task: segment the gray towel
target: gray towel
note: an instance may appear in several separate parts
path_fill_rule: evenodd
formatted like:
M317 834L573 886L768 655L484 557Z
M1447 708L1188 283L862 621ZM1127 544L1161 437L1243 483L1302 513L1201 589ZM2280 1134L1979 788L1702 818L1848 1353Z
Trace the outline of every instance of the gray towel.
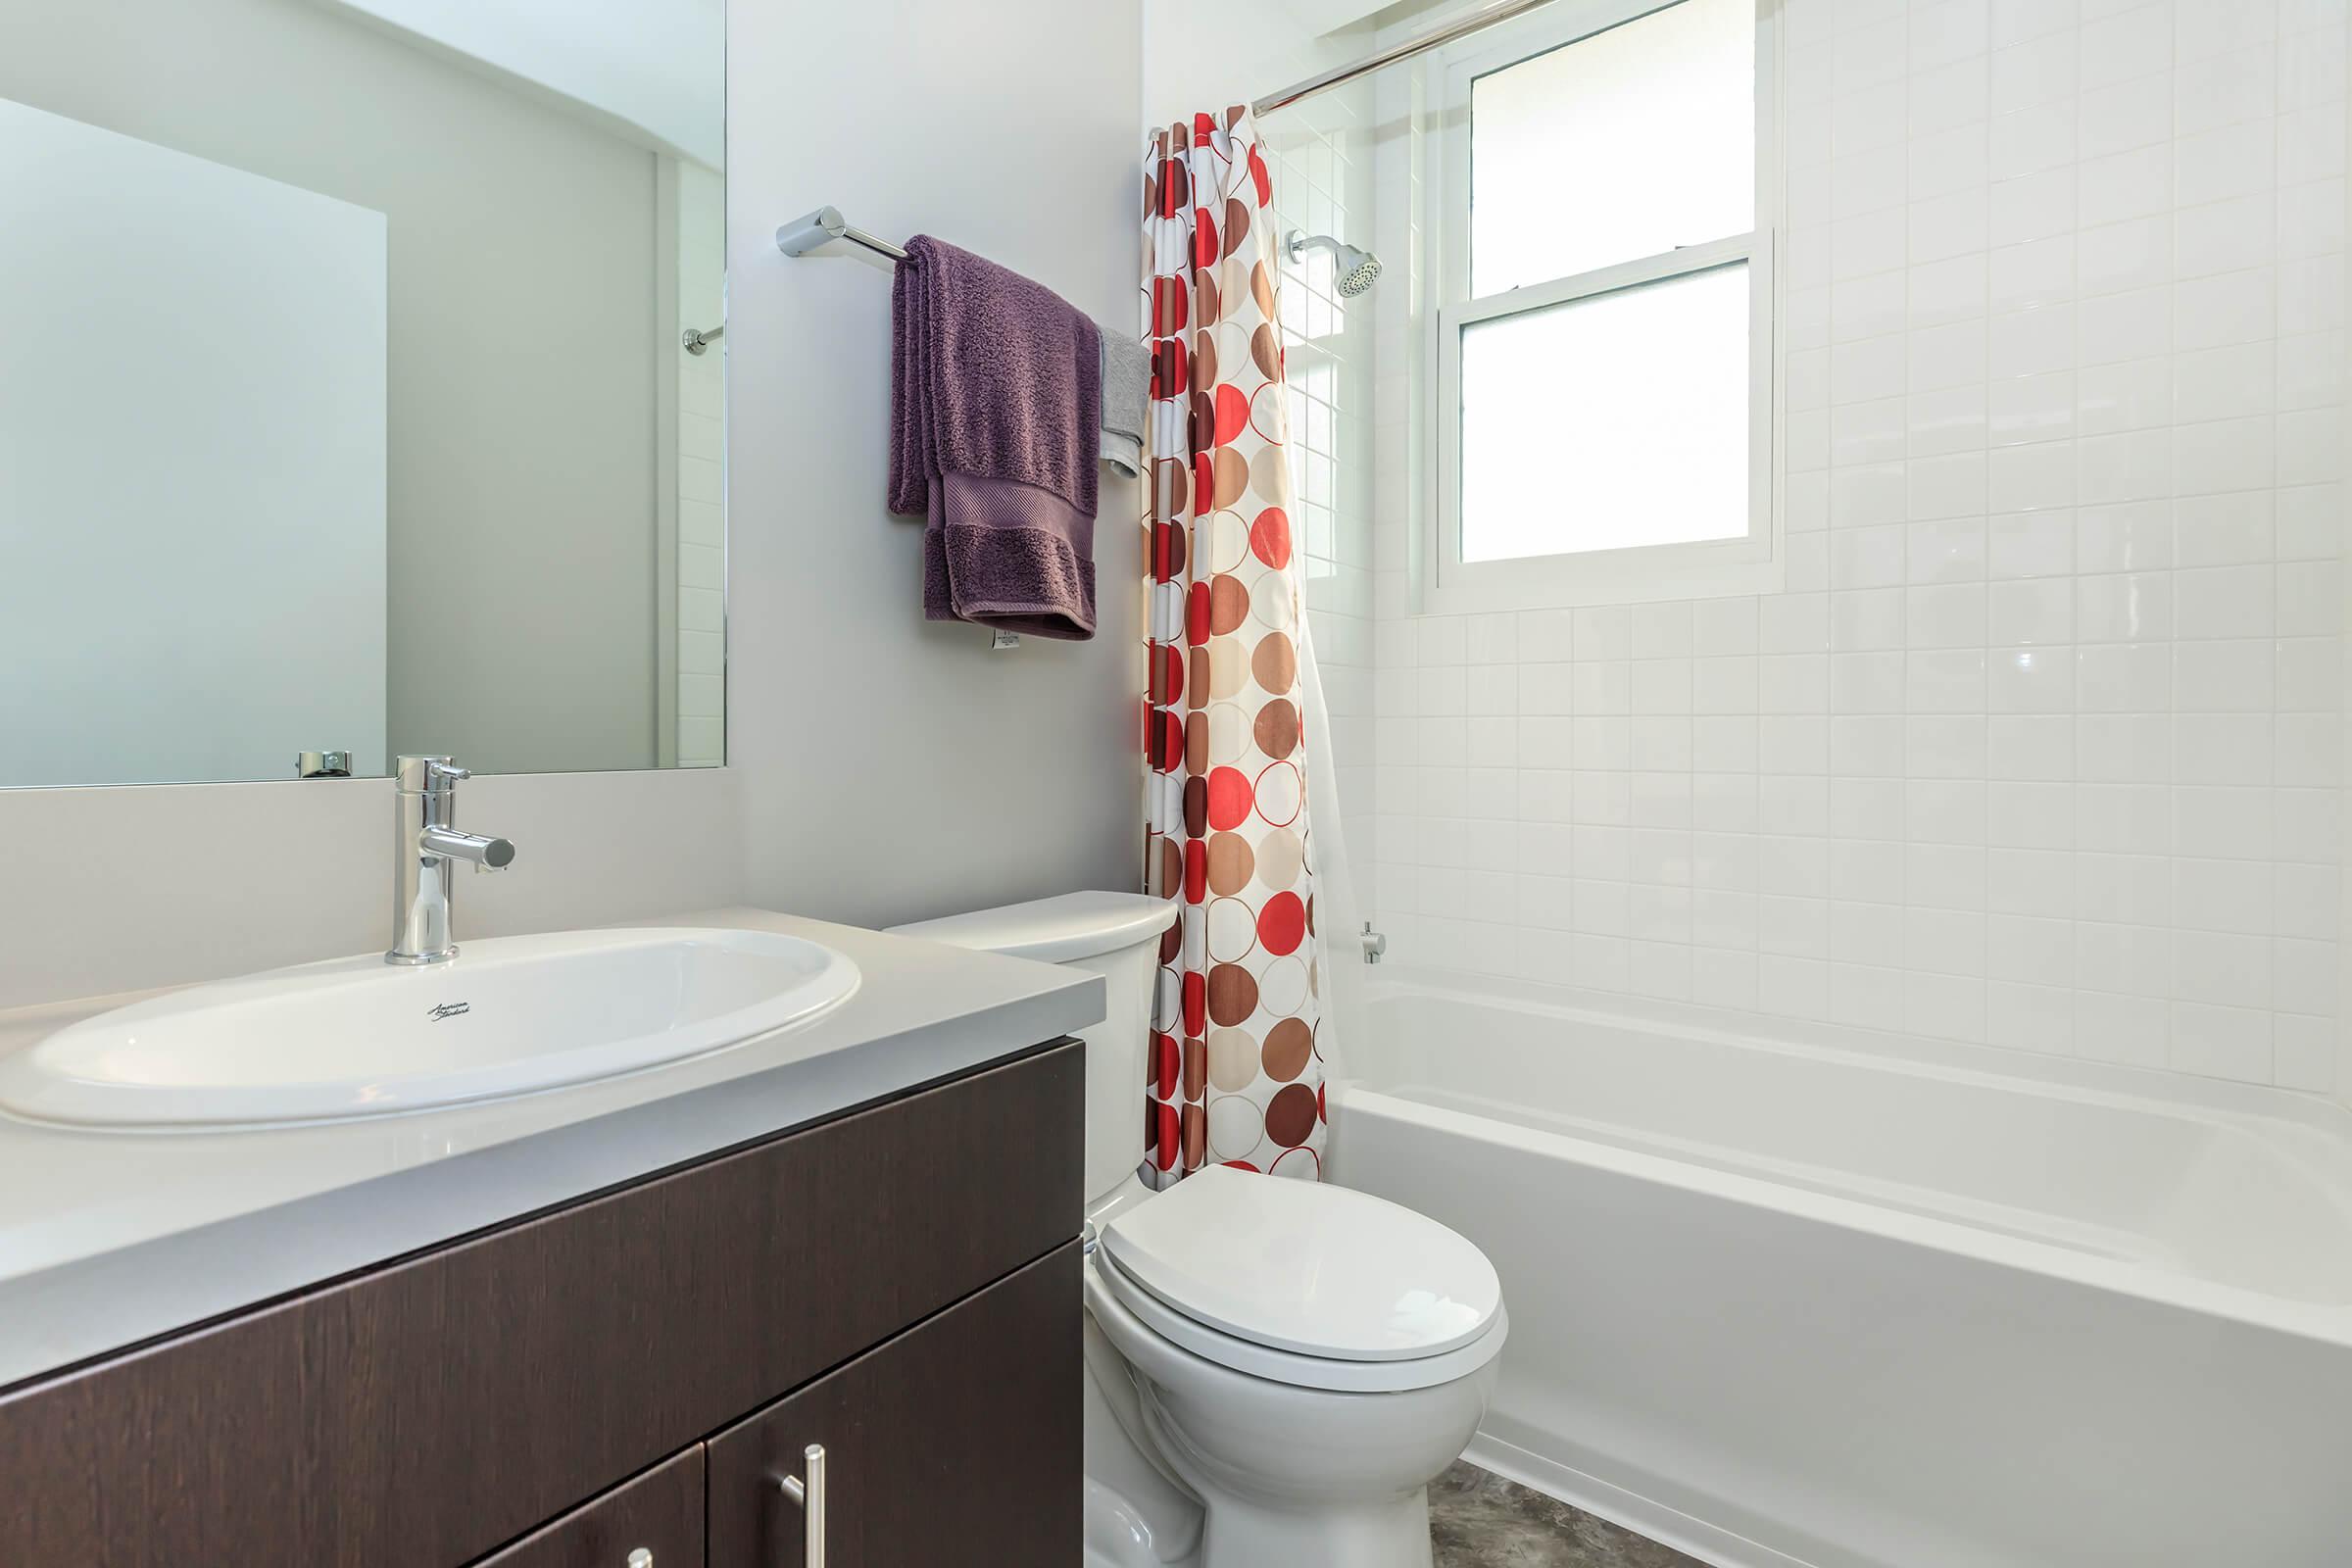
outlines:
M1142 473L1144 466L1144 436L1150 398L1151 351L1135 333L1099 327L1102 358L1102 421L1101 460L1131 476Z

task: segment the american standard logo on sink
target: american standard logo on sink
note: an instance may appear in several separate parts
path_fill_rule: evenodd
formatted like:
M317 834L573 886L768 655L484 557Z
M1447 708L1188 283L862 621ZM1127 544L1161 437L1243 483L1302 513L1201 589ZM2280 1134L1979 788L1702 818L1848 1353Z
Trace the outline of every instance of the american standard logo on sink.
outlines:
M468 1003L460 1002L439 1004L429 1009L428 1018L433 1021L440 1021L468 1013L471 1007Z

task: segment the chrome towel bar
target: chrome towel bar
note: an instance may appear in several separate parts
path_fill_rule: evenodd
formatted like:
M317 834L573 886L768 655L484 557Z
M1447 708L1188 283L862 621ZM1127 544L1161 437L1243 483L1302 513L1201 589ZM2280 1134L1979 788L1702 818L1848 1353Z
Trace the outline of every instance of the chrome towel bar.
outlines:
M802 257L832 241L847 240L894 261L905 261L907 254L903 248L849 224L837 208L826 206L778 228L775 244L787 256Z

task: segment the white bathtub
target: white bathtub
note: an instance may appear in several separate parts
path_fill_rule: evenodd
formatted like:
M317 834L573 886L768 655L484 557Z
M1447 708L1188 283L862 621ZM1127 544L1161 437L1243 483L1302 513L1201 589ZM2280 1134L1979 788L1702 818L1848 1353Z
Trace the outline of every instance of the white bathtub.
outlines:
M1585 1010L1569 994L1389 970L1376 978L1331 1103L1333 1179L1416 1206L1473 1238L1499 1268L1513 1321L1496 1398L1470 1457L1723 1565L1829 1568L2341 1568L2352 1563L2352 1113L2300 1096L2000 1052L1930 1048L1826 1029L1792 1041L1730 1032L1698 1009Z

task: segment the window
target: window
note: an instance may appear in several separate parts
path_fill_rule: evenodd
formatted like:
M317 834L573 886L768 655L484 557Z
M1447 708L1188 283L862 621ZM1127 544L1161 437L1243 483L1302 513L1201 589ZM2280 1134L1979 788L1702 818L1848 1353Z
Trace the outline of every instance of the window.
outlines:
M1439 63L1431 224L1437 239L1437 504L1423 604L1437 612L1761 591L1778 585L1772 477L1772 232L1767 220L1771 59L1754 0L1564 0L1524 23L1473 40Z

